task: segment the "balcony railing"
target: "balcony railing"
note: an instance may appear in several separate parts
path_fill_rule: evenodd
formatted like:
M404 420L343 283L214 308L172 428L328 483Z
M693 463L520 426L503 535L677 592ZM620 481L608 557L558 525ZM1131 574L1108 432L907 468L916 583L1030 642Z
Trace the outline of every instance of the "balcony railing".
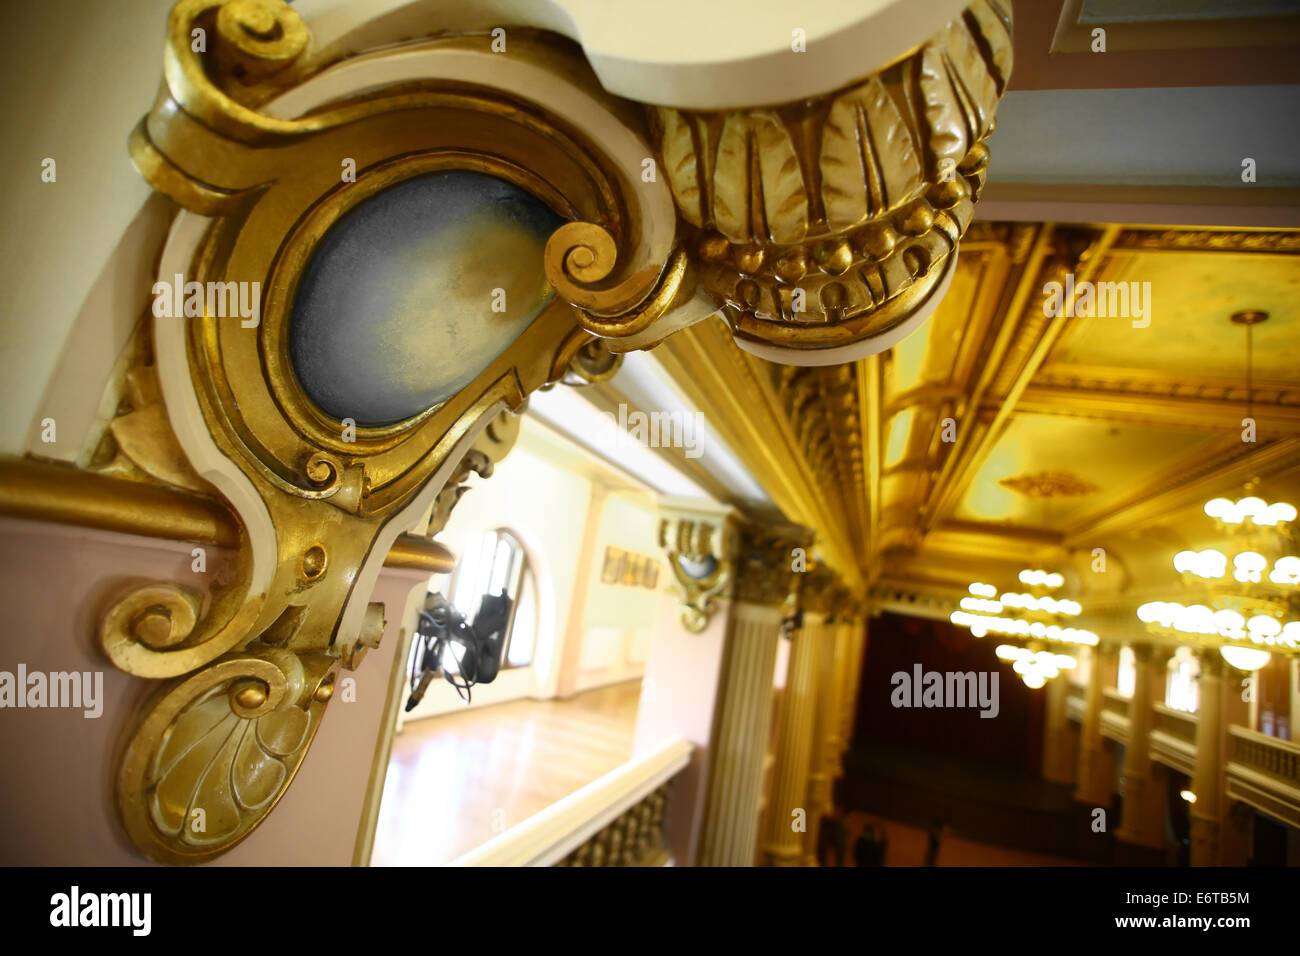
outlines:
M1228 740L1227 789L1229 797L1249 804L1295 827L1300 827L1300 745L1256 732L1240 726L1230 726Z
M1081 723L1086 709L1086 688L1072 684L1067 689L1066 711L1068 719Z
M1127 745L1129 734L1130 711L1131 701L1113 688L1104 688L1100 723L1102 735Z
M1197 719L1196 715L1172 708L1158 701L1154 706L1154 716L1151 737L1151 756L1157 761L1190 776L1194 773L1196 745Z
M635 759L601 777L452 862L451 866L664 866L672 863L664 835L665 814L673 780L689 762L694 747L680 738L669 742L657 750Z

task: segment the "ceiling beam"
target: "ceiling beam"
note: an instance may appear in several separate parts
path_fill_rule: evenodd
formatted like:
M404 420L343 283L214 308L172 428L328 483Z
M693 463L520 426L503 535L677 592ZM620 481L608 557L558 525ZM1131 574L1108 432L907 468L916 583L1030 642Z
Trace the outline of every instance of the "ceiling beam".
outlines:
M1126 424L1141 424L1172 427L1205 432L1238 432L1246 412L1242 400L1181 394L1153 394L1145 391L1088 389L1043 385L1029 385L1023 393L1017 410L1022 413L1096 419ZM1252 409L1258 431L1288 437L1300 436L1300 404L1264 404L1256 402Z

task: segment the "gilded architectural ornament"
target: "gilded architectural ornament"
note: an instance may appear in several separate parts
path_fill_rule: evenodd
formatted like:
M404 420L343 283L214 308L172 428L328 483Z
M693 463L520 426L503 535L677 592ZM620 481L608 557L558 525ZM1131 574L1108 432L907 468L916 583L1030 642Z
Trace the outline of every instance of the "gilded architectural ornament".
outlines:
M958 241L970 224L989 158L985 141L994 128L997 105L1012 69L1011 8L1007 0L977 0L930 41L888 67L849 86L813 100L743 110L700 112L658 107L652 113L653 136L674 195L701 288L714 298L741 345L765 357L792 364L833 364L884 350L909 333L936 305L952 273Z
M427 536L434 537L444 529L456 504L469 488L467 482L471 472L485 479L491 477L495 464L499 463L513 447L518 436L521 415L505 409L496 415L471 446L437 495L426 531Z
M776 608L791 607L795 603L806 566L810 566L813 534L803 527L747 523L740 528L735 600Z
M805 456L818 475L826 478L840 498L835 507L849 528L857 533L866 533L865 501L861 491L865 482L862 418L856 368L851 364L820 367L782 366L769 364L774 383Z
M529 29L512 30L509 56L494 55L488 33L443 33L396 47L345 55L340 45L318 47L299 14L282 0L180 0L169 14L160 95L129 138L130 156L145 180L179 207L159 265L147 361L131 371L93 464L105 477L185 491L229 510L238 523L228 575L205 594L168 582L144 583L114 597L100 619L99 642L117 668L162 683L124 745L116 796L126 831L145 854L168 863L206 862L246 837L272 809L306 755L340 670L355 667L384 634L384 607L367 601L387 555L423 568L445 562L420 534L442 528L471 471L485 476L508 447L529 393L559 382L599 382L615 372L618 353L650 346L720 306L738 342L803 365L846 361L852 348L879 351L914 327L938 299L983 180L994 110L1010 72L1010 15L1004 0L979 0L932 41L881 72L815 101L717 113L641 109L608 95L573 47ZM328 290L393 289L384 262L339 253L339 243L399 191L417 198L434 188L461 200L483 190L519 208L529 227L511 235L505 260L472 215L412 227L426 252L454 233L456 266L398 270L407 287L364 310L385 332L368 337ZM704 627L713 600L734 582L734 530L728 523L663 529L692 629ZM321 357L350 364L348 332L368 349L346 387L313 371ZM436 295L429 275L448 267L476 294ZM642 161L657 154L664 177L642 180ZM462 324L429 331L431 302L442 320ZM338 262L359 269L356 283L338 279ZM232 315L229 296L252 308Z
M737 530L735 521L729 514L670 510L660 519L659 542L665 553L680 593L679 609L682 626L691 634L704 631L715 608L714 598L728 596L735 580L735 559L737 544Z
M1100 490L1099 486L1068 472L1056 470L1003 478L998 481L999 485L1027 497L1036 499L1062 497L1074 497L1090 495Z
M835 574L826 564L810 561L808 568L803 577L800 598L801 607L805 610L828 616L835 613L841 600L849 600L849 592L843 588Z
M576 387L598 384L609 380L617 373L622 364L623 354L610 351L607 340L583 335L583 343L577 350L568 364L562 380L564 384Z
M528 393L571 374L596 377L611 370L592 338L656 334L656 324L690 289L688 261L675 244L675 217L668 189L639 181L639 160L650 152L624 106L606 95L580 57L525 30L511 37L510 57L494 57L486 35L445 35L394 51L345 58L317 49L299 14L280 0L181 0L170 13L160 96L129 139L131 157L146 181L181 207L158 268L159 283L174 283L187 311L151 317L154 366L127 383L127 411L111 423L103 462L176 486L191 477L230 508L241 526L228 580L205 595L167 582L140 585L115 597L101 618L99 641L116 667L162 683L126 742L115 789L125 829L142 852L165 863L203 863L245 838L273 808L305 758L340 670L354 668L385 632L384 607L367 601L384 559L401 539L408 559L428 562L405 532L442 526L470 471L486 474L510 445ZM537 274L549 281L526 303L533 312L498 319L484 294L481 318L464 302L482 335L427 346L416 323L385 343L383 377L440 385L442 396L409 413L379 420L317 403L291 346L304 294L323 249L390 189L451 175L543 203L562 225L545 239ZM255 311L239 317L213 306L212 293L252 288ZM491 263L467 261L467 278L491 290ZM194 30L207 31L207 51L192 48ZM461 247L494 249L472 236Z

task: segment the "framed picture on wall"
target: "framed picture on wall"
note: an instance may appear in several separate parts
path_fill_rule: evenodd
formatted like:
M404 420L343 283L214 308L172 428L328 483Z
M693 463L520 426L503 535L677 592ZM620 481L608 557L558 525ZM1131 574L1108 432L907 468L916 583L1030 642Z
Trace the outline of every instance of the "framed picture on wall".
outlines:
M627 554L623 567L623 571L621 582L626 585L635 585L639 583L641 573L641 569L645 560L643 556L632 554Z
M620 549L612 547L607 547L604 558L601 577L602 583L613 584L618 583L622 576L623 566L626 553Z

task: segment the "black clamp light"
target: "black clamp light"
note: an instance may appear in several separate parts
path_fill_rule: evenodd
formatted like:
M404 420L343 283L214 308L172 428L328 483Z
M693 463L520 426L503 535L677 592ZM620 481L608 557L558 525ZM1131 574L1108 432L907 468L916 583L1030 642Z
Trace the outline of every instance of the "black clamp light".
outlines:
M434 676L440 671L466 701L470 701L470 688L475 684L492 682L498 674L511 612L511 599L502 591L500 595L484 594L473 624L438 592L429 594L420 615L416 638L420 650L412 656L411 691L405 709L408 713L420 702Z

